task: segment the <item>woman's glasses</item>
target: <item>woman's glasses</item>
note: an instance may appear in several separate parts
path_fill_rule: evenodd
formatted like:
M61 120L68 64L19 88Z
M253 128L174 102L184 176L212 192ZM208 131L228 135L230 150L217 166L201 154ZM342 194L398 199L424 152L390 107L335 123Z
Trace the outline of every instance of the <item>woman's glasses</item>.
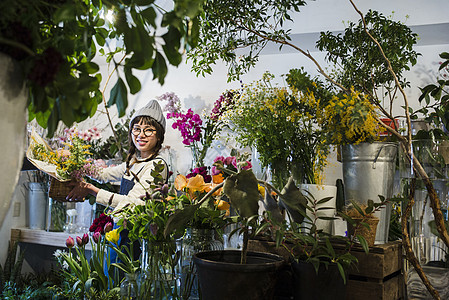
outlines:
M139 136L142 131L146 137L151 137L156 131L157 130L146 127L148 128L133 127L132 130L132 134L135 136Z

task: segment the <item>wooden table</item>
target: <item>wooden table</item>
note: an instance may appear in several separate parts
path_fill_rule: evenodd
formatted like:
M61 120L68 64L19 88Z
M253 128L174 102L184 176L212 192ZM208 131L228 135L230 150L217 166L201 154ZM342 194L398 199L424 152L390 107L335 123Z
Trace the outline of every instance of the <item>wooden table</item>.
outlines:
M66 248L66 239L70 236L75 240L77 235L78 236L82 237L83 233L77 233L71 234L64 232L50 232L43 230L37 230L26 228L11 228L11 241L16 241L26 243L36 244L57 247ZM85 248L87 250L91 250L91 245L92 244L88 243Z

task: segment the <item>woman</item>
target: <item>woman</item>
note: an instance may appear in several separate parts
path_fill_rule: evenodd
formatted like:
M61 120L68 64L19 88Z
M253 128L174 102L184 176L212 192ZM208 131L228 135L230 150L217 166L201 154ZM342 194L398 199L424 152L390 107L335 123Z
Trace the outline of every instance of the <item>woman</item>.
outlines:
M119 194L100 189L92 184L83 181L77 182L72 190L67 197L67 201L82 201L89 194L96 197L96 202L108 206L113 207L114 211L118 211L128 204L135 205L140 205L145 203L140 199L150 187L150 182L154 181L151 173L155 164L164 160L158 156L164 140L166 122L159 103L155 100L151 100L147 105L134 113L130 121L129 128L129 138L130 148L125 162L117 166L103 169L98 177L94 179L102 183L107 182L114 182L121 181ZM165 168L161 175L166 181L168 177L168 168L164 161ZM137 181L134 175L138 178L139 184Z
M164 160L158 155L164 140L166 122L160 106L156 100L151 100L147 105L134 113L130 121L128 138L130 144L130 148L125 162L117 166L103 169L98 177L94 179L100 182L114 182L121 181L119 194L100 189L92 184L82 181L75 183L74 187L67 197L67 201L82 201L89 194L97 197L95 202L114 208L114 212L118 212L127 205L143 205L144 201L140 199L150 188L150 184L154 179L151 174L156 163L164 162L165 168L161 175L167 182L168 176L168 167ZM120 234L119 246L129 244L128 232L125 228ZM134 261L140 256L140 249L138 241L134 241ZM110 262L117 262L116 251L110 251ZM115 224L114 228L118 228Z

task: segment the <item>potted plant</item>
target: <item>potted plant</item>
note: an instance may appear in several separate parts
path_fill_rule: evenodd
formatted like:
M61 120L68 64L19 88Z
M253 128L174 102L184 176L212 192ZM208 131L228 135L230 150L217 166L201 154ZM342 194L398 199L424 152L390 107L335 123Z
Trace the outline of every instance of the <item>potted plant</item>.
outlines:
M347 271L358 263L357 258L350 253L356 241L348 236L332 236L317 227L319 219L329 219L319 215L319 211L325 209L332 197L318 199L305 195L307 202L306 209L312 213L304 215L304 221L300 223L284 220L276 220L271 213L266 214L265 219L268 225L265 235L279 247L288 250L292 274L291 281L291 295L296 299L325 299L333 297L344 300L346 292ZM306 223L307 230L303 230Z
M347 207L344 213L346 215L348 222L348 235L355 237L359 235L365 240L364 242L361 238L361 243L366 243L370 247L374 245L377 228L379 220L374 214L374 204L373 200L369 200L367 205L363 205L359 206L355 201L351 205Z
M301 192L295 187L292 178L281 193L266 182L258 181L252 171L238 168L237 173L226 167L220 160L214 166L227 175L223 182L217 185L195 204L189 206L185 206L169 218L171 219L166 228L167 235L177 228L183 227L186 222L191 219L197 209L214 193L221 188L228 199L230 204L238 213L237 217L241 225L234 232L243 235L243 246L242 251L230 250L200 252L194 255L194 261L197 268L202 295L206 298L210 297L224 299L231 297L258 299L274 293L276 272L284 263L283 258L276 255L248 252L248 241L251 236L256 236L266 225L259 224L258 215L258 203L260 196L258 183L265 184L276 191L288 208L296 216L300 216L299 212L302 201ZM278 204L274 201L276 215L281 217ZM221 282L228 282L225 286ZM235 165L242 167L239 163Z

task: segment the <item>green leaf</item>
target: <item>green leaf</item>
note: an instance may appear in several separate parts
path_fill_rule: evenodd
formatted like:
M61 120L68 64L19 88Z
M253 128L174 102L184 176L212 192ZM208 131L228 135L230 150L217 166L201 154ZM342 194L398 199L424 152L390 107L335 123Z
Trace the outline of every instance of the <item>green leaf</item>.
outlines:
M335 197L326 197L322 199L317 202L317 205L328 202L329 201L333 199Z
M168 236L176 230L181 229L191 220L194 215L195 211L199 208L200 205L196 204L194 205L190 205L186 206L179 210L178 210L168 218L166 226L164 230L164 236Z
M152 66L153 75L153 79L159 78L158 79L159 83L162 85L164 84L164 80L166 75L168 71L166 63L164 57L158 52L156 52L156 56Z
M442 52L439 56L441 57L439 58L445 59L449 59L449 53L447 52Z
M361 235L358 235L356 236L364 251L368 254L369 252L369 247L367 242L365 238Z
M135 94L141 90L141 84L138 78L132 74L132 70L129 68L124 67L125 75L128 85L129 85L131 94Z
M287 183L281 192L279 196L279 206L285 208L293 220L295 222L299 224L304 220L304 216L306 215L305 211L307 203L307 199L296 186L292 177L290 177Z
M108 102L108 107L110 107L115 104L117 107L119 113L119 117L123 117L124 116L126 112L126 108L128 104L127 97L127 90L125 85L122 79L118 78L117 82L111 90L110 98Z
M345 271L342 265L340 265L342 264L338 262L336 263L340 274L342 276L344 284L346 284L346 276Z
M140 14L145 20L147 22L153 27L155 28L157 27L156 24L155 20L157 15L153 7L151 6L141 11Z
M239 213L243 217L250 217L258 214L258 203L259 199L258 182L254 174L251 170L243 170L238 173L230 176L226 179L223 187L223 191L229 199L231 204Z

